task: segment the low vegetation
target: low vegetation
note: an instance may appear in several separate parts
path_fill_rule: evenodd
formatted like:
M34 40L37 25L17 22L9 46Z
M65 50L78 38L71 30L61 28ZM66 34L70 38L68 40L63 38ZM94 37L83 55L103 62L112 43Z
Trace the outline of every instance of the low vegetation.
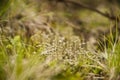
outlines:
M116 24L115 26L114 24L114 20L113 22L108 20L103 17L100 17L100 15L94 14L89 14L90 17L94 16L97 17L102 20L106 20L102 23L97 20L95 24L94 22L97 18L92 18L92 20L88 20L90 19L86 17L88 15L89 11L83 10L83 12L77 12L78 14L85 18L84 20L83 18L81 22L82 23L76 22L80 20L73 21L69 21L69 20L76 19L76 14L75 17L70 15L69 13L60 11L59 15L57 11L52 11L48 10L48 5L46 9L46 6L47 2L42 1L45 2L41 5L43 6L38 5L30 8L29 6L37 4L33 1L32 3L32 0L24 2L19 0L13 1L15 0L11 0L11 2L8 2L7 6L3 10L4 6L0 8L0 19L1 17L0 24L0 80L120 80L120 61L119 63L120 57L120 51L119 28L118 30L119 24L117 20L116 19ZM99 26L100 25L105 26L105 28L101 27L102 29L106 28L105 32L100 29L100 30L95 26ZM108 25L112 26L114 25L115 31L111 31L113 28L110 30L108 30ZM86 26L91 26L88 28L83 28ZM38 10L39 6L41 10L41 11ZM93 20L93 23L89 22ZM103 33L108 33L104 35L103 34ZM19 4L20 5L15 5L15 4ZM82 21L85 21L85 23L83 22ZM45 7L46 11L44 9ZM106 32L109 31L109 33ZM16 10L19 9L18 11ZM93 34L98 34L96 35ZM98 41L95 40L97 39Z

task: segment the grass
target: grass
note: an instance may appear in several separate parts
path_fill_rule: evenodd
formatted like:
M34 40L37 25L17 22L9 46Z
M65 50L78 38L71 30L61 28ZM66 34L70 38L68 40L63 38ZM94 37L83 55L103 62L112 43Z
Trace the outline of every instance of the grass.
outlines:
M120 64L120 42L119 40L115 42L114 42L113 38L115 37L115 41L118 38L117 33L114 35L111 32L110 36L109 36L105 38L108 42L108 44L105 44L101 47L104 47L104 51L102 52L89 49L84 46L88 45L90 45L85 43L77 36L75 36L71 28L69 27L65 27L66 25L65 26L64 21L62 25L55 23L54 26L61 30L61 32L57 32L53 34L49 34L42 32L37 32L29 38L25 37L23 30L19 29L19 25L16 24L22 23L21 25L25 27L24 22L25 21L31 21L36 14L34 14L34 10L32 7L32 9L28 9L26 5L22 4L22 1L17 0L16 3L23 7L19 8L21 9L14 7L16 5L12 4L13 9L14 8L13 12L9 13L9 18L7 26L11 27L12 24L12 29L10 29L11 31L15 27L18 27L18 31L15 29L12 36L11 37L8 31L4 31L8 29L9 28L3 25L4 29L0 28L0 80L119 80L120 78L120 68L119 70ZM20 13L19 12L24 8L26 9L24 11L23 9L24 16L22 19L18 20L13 20L13 24L10 20ZM15 11L19 9L18 13L14 13L14 9ZM19 32L14 34L15 30ZM52 17L52 15L48 13L48 15ZM0 16L1 14L3 12L0 12ZM94 25L99 25L99 23ZM31 11L33 9L33 13ZM64 28L60 28L63 26ZM65 30L66 32L63 31Z
M116 52L111 53L112 49L109 49L109 50L102 53L100 52L90 51L86 49L85 49L81 46L84 45L81 41L77 36L73 36L68 38L59 36L60 35L55 35L53 36L42 33L40 39L43 39L42 43L33 44L29 43L25 43L27 42L24 40L18 35L12 38L10 38L3 36L0 41L0 75L1 73L0 79L3 80L77 80L75 79L84 80L89 80L87 79L94 80L98 79L107 80L119 80L119 78L120 68L119 70L120 64L119 62L120 58L120 52L119 47L120 49L120 44L116 44L114 48L115 49L114 51Z
M0 17L3 16L3 15L8 9L12 1L13 3L13 0L2 0L0 4Z

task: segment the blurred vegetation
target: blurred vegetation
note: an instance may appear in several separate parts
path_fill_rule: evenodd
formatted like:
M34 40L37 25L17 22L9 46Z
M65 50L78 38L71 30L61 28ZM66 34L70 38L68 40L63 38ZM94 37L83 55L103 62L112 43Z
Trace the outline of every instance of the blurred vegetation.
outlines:
M0 80L120 80L120 50L119 51L120 45L120 0L1 0L0 5Z

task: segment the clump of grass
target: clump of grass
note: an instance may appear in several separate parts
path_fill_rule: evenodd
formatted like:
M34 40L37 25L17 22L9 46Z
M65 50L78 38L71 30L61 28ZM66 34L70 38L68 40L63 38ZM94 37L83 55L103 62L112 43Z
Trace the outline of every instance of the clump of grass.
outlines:
M118 80L120 79L120 74L119 76L120 70L119 69L120 65L119 60L120 60L120 56L119 52L120 54L119 50L120 46L119 42L120 42L118 34L118 32L117 27L115 33L110 32L112 33L110 35L108 38L106 38L108 41L107 45L104 46L106 46L105 49L106 60L108 69L109 69L109 80L115 80L113 79Z
M120 55L119 52L120 54L119 47L120 49L120 44L119 43L117 44L116 45L114 49L114 53L113 51L109 52L108 50L108 60L107 58L108 63L108 67L110 72L109 71L110 79L111 80L115 80L113 79L118 80L120 79L120 74L119 76L120 71L119 66L120 68L120 61L119 63L120 59Z
M0 18L6 11L7 13L7 11L11 4L12 1L13 3L13 0L2 0L0 4Z

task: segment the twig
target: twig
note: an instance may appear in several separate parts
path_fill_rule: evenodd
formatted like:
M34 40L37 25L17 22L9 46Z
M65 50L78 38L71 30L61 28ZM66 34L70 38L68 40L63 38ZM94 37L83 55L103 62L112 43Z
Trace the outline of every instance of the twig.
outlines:
M111 20L118 21L119 21L119 18L115 16L111 15L107 13L104 13L88 5L84 4L83 3L71 0L57 0L59 1L72 4L83 8L87 9L91 11L93 11Z

